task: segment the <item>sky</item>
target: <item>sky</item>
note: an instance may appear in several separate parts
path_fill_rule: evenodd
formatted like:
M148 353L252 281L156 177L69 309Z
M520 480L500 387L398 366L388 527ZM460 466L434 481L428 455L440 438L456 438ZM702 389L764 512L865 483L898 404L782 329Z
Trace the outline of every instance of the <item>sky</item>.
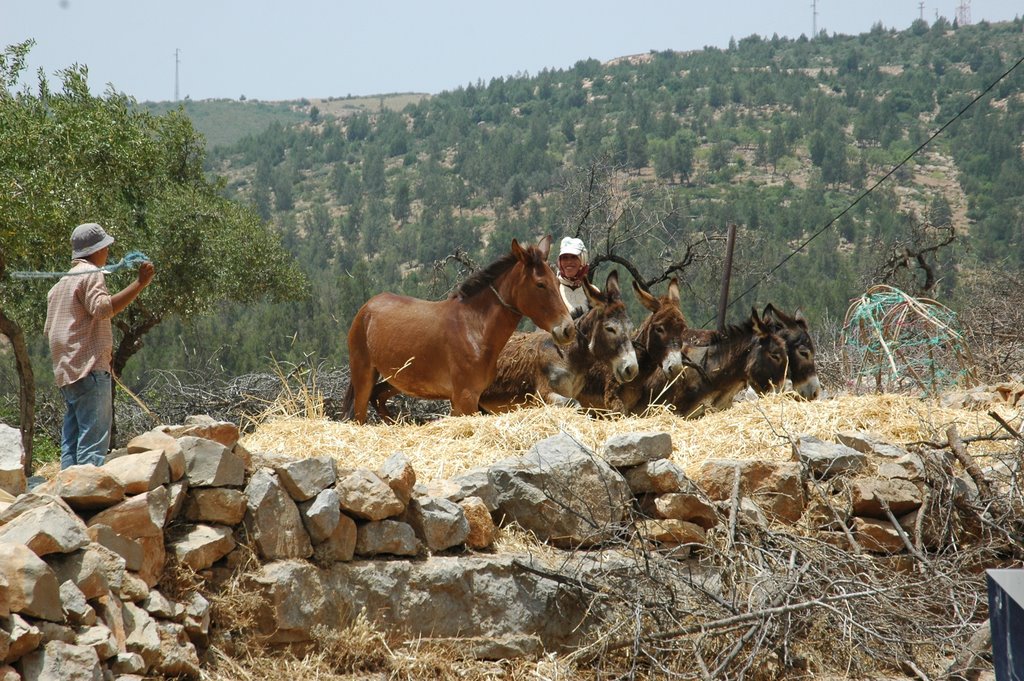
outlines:
M605 60L657 50L697 50L707 46L726 47L730 40L755 35L794 38L824 30L831 34L860 34L880 22L885 28L906 29L915 19L956 18L959 5L968 5L972 22L1012 20L1024 12L1021 0L589 0L517 0L499 3L486 0L17 0L0 0L0 42L4 47L32 38L36 43L29 56L28 83L34 87L36 71L42 67L52 85L59 82L56 72L74 64L87 65L92 93L103 94L110 86L141 101L173 101L177 92L179 99L246 98L270 101L412 92L433 94L500 77L537 74L544 69L565 69L584 59Z

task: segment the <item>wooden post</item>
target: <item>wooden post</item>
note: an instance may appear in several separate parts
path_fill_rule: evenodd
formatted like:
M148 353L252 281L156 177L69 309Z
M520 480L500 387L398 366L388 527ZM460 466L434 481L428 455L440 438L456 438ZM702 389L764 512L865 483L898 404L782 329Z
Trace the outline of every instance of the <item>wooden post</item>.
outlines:
M729 224L728 229L726 257L722 277L717 324L717 328L720 333L725 331L725 327L726 309L728 305L728 300L731 277L732 264L736 233L736 224Z

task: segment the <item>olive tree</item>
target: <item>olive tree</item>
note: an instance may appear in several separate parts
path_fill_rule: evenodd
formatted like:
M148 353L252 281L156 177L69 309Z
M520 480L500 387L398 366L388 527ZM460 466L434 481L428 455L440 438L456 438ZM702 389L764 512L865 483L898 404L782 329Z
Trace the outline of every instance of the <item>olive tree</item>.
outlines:
M216 304L295 299L304 291L303 277L274 234L250 209L223 198L221 182L204 174L205 144L181 109L158 117L138 109L132 99L110 90L100 98L89 93L86 66L72 66L60 72L61 90L55 93L41 71L35 88L17 89L32 42L7 47L0 57L0 288L0 333L11 341L18 370L20 419L29 470L34 422L34 378L25 334L39 334L45 317L46 292L54 280L10 278L9 270L60 271L70 266L69 232L79 223L93 221L103 224L117 239L110 261L114 262L128 250L141 250L156 263L157 279L115 322L114 375L120 374L148 331L173 315L187 320L210 312Z

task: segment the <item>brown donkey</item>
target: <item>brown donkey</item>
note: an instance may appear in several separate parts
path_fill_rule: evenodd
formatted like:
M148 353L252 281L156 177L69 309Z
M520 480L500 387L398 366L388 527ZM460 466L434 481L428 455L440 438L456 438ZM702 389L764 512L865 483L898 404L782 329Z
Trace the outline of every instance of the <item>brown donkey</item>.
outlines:
M365 424L373 386L381 375L397 391L420 398L450 400L453 415L477 413L480 393L494 380L497 357L523 316L529 317L538 327L550 332L556 343L567 344L575 338L575 327L559 294L557 278L547 261L552 239L549 234L535 246L523 247L514 239L509 253L469 278L445 301L428 301L387 293L375 295L357 312L348 333L350 384L342 408L345 413L353 410L356 421Z
M617 271L612 271L607 278L603 292L587 282L585 288L591 309L576 321L576 342L564 348L553 343L549 335L544 333L514 334L498 357L496 378L480 397L480 407L487 412L500 413L535 402L538 397L545 403L559 406L577 405L576 397L582 389L586 374L595 366L600 366L623 383L634 378L638 371L637 359L631 339L633 328L621 296Z
M680 301L678 280L672 277L665 295L657 298L645 291L634 281L633 288L639 300L651 313L638 328L632 339L638 362L639 370L633 379L623 382L599 366L593 367L588 373L578 400L583 407L614 412L625 415L634 413L638 405L645 408L644 400L647 380L658 370L673 378L682 371L681 335L686 325L684 317L679 306Z
M815 348L809 332L807 321L799 309L793 317L779 310L769 303L762 312L762 318L770 329L782 337L786 345L788 357L787 379L792 383L792 389L801 397L808 400L818 399L821 392L821 385L816 372Z
M700 416L709 409L718 410L728 408L736 394L748 385L760 394L781 389L785 381L788 363L787 349L783 337L773 332L768 322L752 309L750 317L741 324L731 325L722 332L688 329L683 334L688 369L674 382L662 374L654 376L648 385L650 400L655 403L671 404L681 417Z

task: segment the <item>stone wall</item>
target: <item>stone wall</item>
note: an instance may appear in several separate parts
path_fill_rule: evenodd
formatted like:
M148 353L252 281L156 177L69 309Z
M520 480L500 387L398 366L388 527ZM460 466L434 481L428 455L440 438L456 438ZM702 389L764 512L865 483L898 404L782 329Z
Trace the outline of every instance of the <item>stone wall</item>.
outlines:
M342 628L359 614L402 636L459 639L470 654L493 658L571 649L592 634L599 621L593 599L573 585L607 570L608 558L588 562L585 555L639 543L667 560L688 560L714 533L739 523L788 525L858 549L887 555L950 541L923 503L927 493L925 462L918 456L864 433L841 433L835 443L797 437L791 461L707 460L688 475L671 461L672 443L668 433L629 433L611 437L595 453L564 433L539 442L525 455L444 480L419 483L406 457L395 453L376 470L342 468L326 455L282 461L244 450L236 426L197 416L180 426L163 426L138 436L100 467L73 467L27 492L18 439L0 431L0 487L11 493L0 505L0 663L0 679L101 679L146 674L199 678L202 655L218 632L207 597L235 577L253 551L260 561L245 583L259 598L255 632L269 644L306 643L317 625ZM565 554L565 558L498 554L492 549L497 525L513 522ZM173 576L184 567L199 587L183 590ZM961 493L973 493L965 478Z

